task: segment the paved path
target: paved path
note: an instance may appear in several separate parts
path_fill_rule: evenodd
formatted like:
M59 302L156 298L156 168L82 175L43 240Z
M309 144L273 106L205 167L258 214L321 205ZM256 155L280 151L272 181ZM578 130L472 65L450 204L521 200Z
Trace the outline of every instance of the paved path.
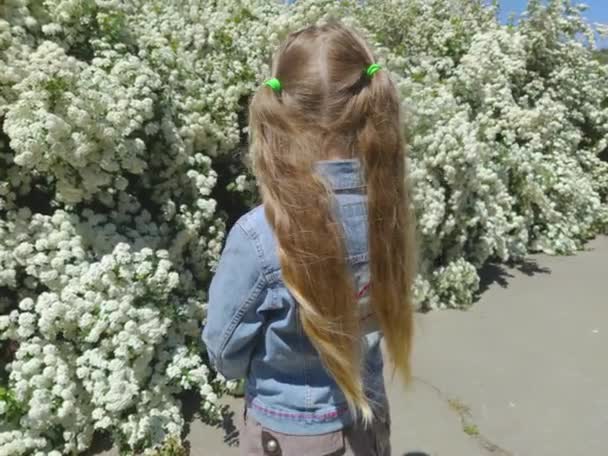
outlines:
M393 420L393 456L608 456L608 237L591 242L586 251L572 257L534 256L518 270L493 264L484 271L484 293L471 310L434 312L417 316L417 331L414 364L416 380L408 392L395 383L389 386ZM238 450L223 443L225 432L193 422L188 436L193 456L237 456Z

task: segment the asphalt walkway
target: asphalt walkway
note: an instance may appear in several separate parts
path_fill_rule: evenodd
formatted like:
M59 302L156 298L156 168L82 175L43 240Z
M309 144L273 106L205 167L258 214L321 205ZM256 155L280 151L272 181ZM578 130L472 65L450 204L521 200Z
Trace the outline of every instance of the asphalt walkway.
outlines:
M591 242L585 251L571 257L533 256L524 264L514 268L490 264L483 272L483 292L479 301L469 311L440 311L417 316L417 330L414 360L415 382L407 392L396 382L389 385L393 424L392 441L394 456L597 456L608 455L608 238L604 237ZM188 440L192 456L237 456L239 451L225 443L227 433L222 429L212 429L194 420L190 425ZM237 410L241 407L239 400L231 400ZM118 454L112 451L102 454Z

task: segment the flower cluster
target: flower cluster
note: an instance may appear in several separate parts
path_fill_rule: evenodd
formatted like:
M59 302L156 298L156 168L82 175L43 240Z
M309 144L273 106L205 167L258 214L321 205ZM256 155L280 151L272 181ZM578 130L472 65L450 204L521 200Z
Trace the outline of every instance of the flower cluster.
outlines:
M225 380L208 368L199 333L205 317L205 291L221 250L227 223L256 200L255 182L243 172L240 155L247 145L246 108L251 93L269 74L270 56L278 42L291 30L335 16L360 29L375 46L379 61L390 71L403 99L403 120L409 141L412 196L417 212L421 264L415 292L421 308L463 307L471 304L479 284L478 269L489 260L519 259L529 252L572 253L608 225L608 165L604 160L608 143L608 69L591 57L592 30L581 17L581 9L564 0L531 1L526 16L516 25L500 25L492 8L471 0L368 0L364 1L302 0L288 6L265 0L167 2L162 0L48 0L44 2L13 0L0 6L0 349L8 364L8 385L0 385L0 455L70 454L87 449L96 431L108 432L117 444L137 450L148 450L181 433L183 422L180 399L186 389L201 396L201 413L211 420L219 417L218 395L239 385Z
M608 164L599 158L608 146L607 102L608 69L592 58L591 50L580 41L582 35L593 44L593 33L581 16L582 8L557 0L545 6L533 0L519 26L498 24L494 11L475 2L448 3L440 0L383 2L370 0L358 15L397 80L403 98L406 127L409 131L413 195L418 215L422 266L417 289L421 307L464 307L472 302L479 281L476 270L490 259L518 259L530 251L565 254L579 250L584 242L605 228L608 217Z
M145 441L160 442L168 435L178 433L183 423L176 394L185 389L198 389L204 399L209 414L215 414L217 397L212 376L202 361L196 341L203 312L202 302L183 295L184 288L166 250L145 248L134 252L127 243L118 243L110 253L102 256L100 262L68 257L68 262L79 264L81 268L66 273L60 281L51 281L46 292L21 299L17 308L0 318L0 335L20 343L10 373L16 401L27 405L27 411L19 420L20 427L27 429L33 438L47 438L44 448L61 448L63 452L81 451L89 447L94 430L110 429L130 446L135 447ZM41 257L56 259L59 255L53 256L41 248ZM71 239L73 244L83 243L82 238L75 234ZM60 231L52 231L48 237L55 238ZM43 268L39 276L49 271ZM50 252L53 246L44 246Z

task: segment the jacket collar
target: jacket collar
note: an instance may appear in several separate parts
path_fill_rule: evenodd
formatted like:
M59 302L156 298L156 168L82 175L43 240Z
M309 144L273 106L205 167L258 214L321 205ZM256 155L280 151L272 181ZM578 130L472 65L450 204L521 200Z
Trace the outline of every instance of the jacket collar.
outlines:
M360 161L356 159L345 159L343 160L332 160L318 161L315 165L317 172L326 179L332 190L346 190L359 188L365 186L362 174Z

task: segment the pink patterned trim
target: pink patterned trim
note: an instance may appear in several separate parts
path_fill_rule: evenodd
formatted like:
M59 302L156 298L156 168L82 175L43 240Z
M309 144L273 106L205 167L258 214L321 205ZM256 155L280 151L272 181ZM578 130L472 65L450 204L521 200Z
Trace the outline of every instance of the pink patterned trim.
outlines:
M272 409L268 408L258 404L252 400L249 402L250 406L268 415L283 418L289 418L301 420L308 419L319 419L323 420L332 418L336 418L348 410L348 407L345 406L337 409L331 412L327 412L323 414L316 414L311 412L307 412L295 413L279 411Z
M368 291L370 287L370 283L367 283L358 293L358 298L362 298Z

